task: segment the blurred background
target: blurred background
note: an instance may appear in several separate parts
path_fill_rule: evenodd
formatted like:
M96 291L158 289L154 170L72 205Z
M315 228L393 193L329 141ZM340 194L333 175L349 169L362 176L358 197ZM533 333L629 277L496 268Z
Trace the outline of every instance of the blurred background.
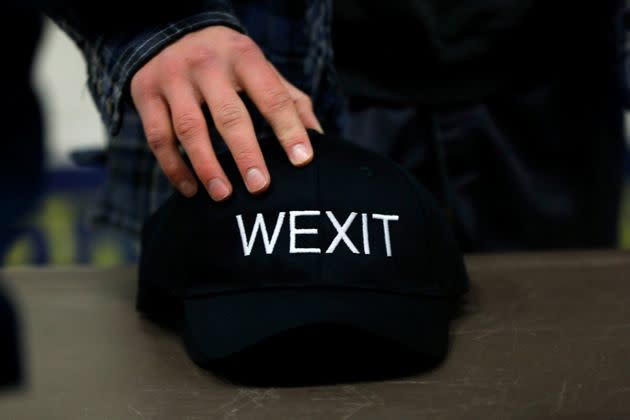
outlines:
M100 228L96 230L87 223L87 213L95 199L104 179L104 172L100 170L80 168L71 162L70 153L78 149L94 149L104 147L106 140L105 131L87 88L87 75L84 61L78 49L68 37L50 21L46 21L45 27L38 48L33 78L44 114L46 152L47 156L46 194L26 225L22 227L24 231L4 259L7 265L39 264L93 264L99 266L107 266L136 261L138 247L133 241L120 234Z
M104 179L104 173L99 170L80 168L73 164L70 154L73 150L99 148L105 145L105 135L103 127L87 88L85 66L78 50L64 33L47 21L38 53L34 77L45 116L47 156L47 192L23 233L5 258L5 263L9 265L38 264L91 264L97 266L117 265L135 261L138 251L137 243L115 232L94 229L86 222L86 215ZM622 207L619 237L621 248L630 249L630 159L626 157L626 182ZM626 118L626 129L630 128L630 113Z

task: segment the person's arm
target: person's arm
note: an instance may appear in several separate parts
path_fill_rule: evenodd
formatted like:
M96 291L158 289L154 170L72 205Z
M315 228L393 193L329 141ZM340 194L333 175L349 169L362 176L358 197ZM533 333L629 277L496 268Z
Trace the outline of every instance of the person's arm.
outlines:
M283 79L251 39L225 2L219 1L211 10L193 14L169 11L169 19L158 15L140 22L129 19L116 23L115 30L89 25L98 19L86 19L85 12L65 9L48 13L75 41L84 53L88 67L88 84L110 133L115 134L119 127L123 111L123 95L130 94L142 120L147 141L165 174L175 187L187 197L197 193L197 183L178 151L179 143L185 149L198 177L213 199L220 201L231 195L232 188L216 158L209 138L208 127L202 112L202 104L207 105L215 125L234 157L248 190L253 193L263 191L269 186L270 178L255 135L251 119L238 93L244 91L271 125L294 165L304 165L312 159L312 150L305 128L321 129L312 109L309 97ZM173 15L186 16L172 20Z

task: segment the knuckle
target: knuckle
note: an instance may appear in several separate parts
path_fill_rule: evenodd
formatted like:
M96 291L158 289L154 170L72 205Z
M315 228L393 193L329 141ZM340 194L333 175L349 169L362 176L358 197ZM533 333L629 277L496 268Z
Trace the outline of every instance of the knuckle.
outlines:
M244 119L244 112L242 108L236 104L231 103L227 103L219 106L217 114L217 119L216 123L219 128L228 129L234 128L242 123Z
M202 68L215 67L219 59L218 54L211 48L205 45L197 45L192 48L190 54L186 57L186 61L188 65L194 68Z
M132 97L145 97L154 90L155 83L151 73L145 69L141 69L136 73L132 79L130 87L131 91Z
M156 127L150 127L145 130L145 135L148 143L151 149L155 151L160 150L166 147L170 143L170 139L168 135L165 131L160 129Z
M285 149L288 149L295 145L304 143L304 137L299 135L290 135L286 140L282 141L282 144Z
M161 62L161 69L163 77L167 80L173 80L178 79L182 75L183 71L183 66L182 61L179 57L169 53L165 52Z
M233 156L234 160L244 167L248 167L255 166L256 158L256 154L251 150L247 148L243 148L233 152Z
M171 180L176 181L181 177L180 169L179 166L174 159L169 159L162 162L161 163L162 170L165 176Z
M308 137L299 130L294 127L282 127L281 130L283 130L278 137L279 141L284 149L288 151L295 145L300 144L310 143Z
M249 37L245 35L240 34L234 36L232 40L232 45L234 49L237 53L239 59L250 57L261 56L260 51L256 43Z
M181 140L186 140L196 136L198 134L199 134L202 128L202 122L197 116L190 112L185 112L176 116L174 120L174 125L175 131L178 136Z
M234 47L240 50L248 50L257 47L255 43L249 36L242 34L238 33L233 35L230 39L231 42Z
M264 111L268 114L277 113L275 112L283 111L290 107L293 102L290 96L286 90L276 90L269 92L266 96L266 100L264 106L265 107Z

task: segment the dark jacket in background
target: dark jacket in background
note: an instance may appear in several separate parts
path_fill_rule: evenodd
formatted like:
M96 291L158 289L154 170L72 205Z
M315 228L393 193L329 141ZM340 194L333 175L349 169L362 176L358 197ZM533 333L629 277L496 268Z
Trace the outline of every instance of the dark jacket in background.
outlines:
M333 33L336 66L345 91L353 97L368 96L379 100L420 104L451 104L457 102L470 102L511 90L530 87L565 70L566 66L599 66L606 51L601 50L601 38L612 36L613 28L607 33L601 29L619 6L619 1L584 2L527 0L403 0L387 2L372 0L346 0L335 2Z
M442 202L452 216L462 248L467 251L493 251L614 247L617 243L620 198L623 179L624 147L622 110L624 87L620 25L622 1L583 2L528 0L407 0L387 2L358 0L336 2L333 34L336 66L348 101L349 115L345 135L353 141L393 158L423 182Z

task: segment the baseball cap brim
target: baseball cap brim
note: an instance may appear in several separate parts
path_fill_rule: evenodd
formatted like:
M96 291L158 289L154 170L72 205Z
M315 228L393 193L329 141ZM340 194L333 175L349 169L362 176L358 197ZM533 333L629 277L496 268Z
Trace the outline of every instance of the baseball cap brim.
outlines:
M448 346L448 327L452 314L453 300L437 297L413 296L362 290L313 289L309 288L256 291L189 298L184 300L184 341L192 360L202 365L231 355L278 334L301 327L319 324L329 324L352 328L394 342L415 352L435 356L444 355Z

